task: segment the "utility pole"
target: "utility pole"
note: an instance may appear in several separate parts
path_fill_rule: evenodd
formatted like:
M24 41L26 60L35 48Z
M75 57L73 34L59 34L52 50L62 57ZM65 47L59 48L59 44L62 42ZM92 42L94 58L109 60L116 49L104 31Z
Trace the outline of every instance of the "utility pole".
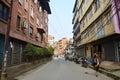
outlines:
M9 15L8 24L7 30L5 36L4 50L3 53L4 56L3 57L2 69L1 76L1 80L7 80L7 70L6 72L7 66L7 62L8 48L9 40L10 26L11 22L12 10L13 4L13 0L11 0L10 7L10 11Z

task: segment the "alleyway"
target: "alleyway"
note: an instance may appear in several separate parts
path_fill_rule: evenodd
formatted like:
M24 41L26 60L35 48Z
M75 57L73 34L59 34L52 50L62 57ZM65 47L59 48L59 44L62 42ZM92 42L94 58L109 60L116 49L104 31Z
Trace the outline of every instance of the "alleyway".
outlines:
M94 74L94 71L92 69L88 68L84 68L79 65L81 64L76 64L72 62L66 61L63 59L57 59L59 60L54 60L45 65L41 67L38 67L38 68L28 72L22 75L17 77L18 80L114 80L104 75L99 73L99 75L97 78ZM85 72L88 72L88 74L85 74Z

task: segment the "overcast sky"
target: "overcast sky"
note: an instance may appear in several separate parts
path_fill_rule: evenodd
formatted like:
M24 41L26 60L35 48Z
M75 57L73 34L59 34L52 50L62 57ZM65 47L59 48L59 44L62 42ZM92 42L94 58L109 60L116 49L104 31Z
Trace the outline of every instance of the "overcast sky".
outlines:
M52 14L49 15L49 29L48 27L49 31L48 30L49 34L50 35L54 36L56 41L60 40L61 38L65 37L69 39L70 37L71 39L73 35L72 32L72 26L73 28L72 23L73 13L72 13L75 1L76 0L50 0L50 6Z

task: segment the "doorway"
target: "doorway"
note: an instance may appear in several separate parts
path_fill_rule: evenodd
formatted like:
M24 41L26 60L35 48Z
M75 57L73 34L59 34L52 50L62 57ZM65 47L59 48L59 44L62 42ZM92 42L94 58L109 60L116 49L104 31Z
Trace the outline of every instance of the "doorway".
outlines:
M118 45L117 50L117 56L116 54L117 58L117 61L120 62L120 42L118 42L118 43L117 47Z

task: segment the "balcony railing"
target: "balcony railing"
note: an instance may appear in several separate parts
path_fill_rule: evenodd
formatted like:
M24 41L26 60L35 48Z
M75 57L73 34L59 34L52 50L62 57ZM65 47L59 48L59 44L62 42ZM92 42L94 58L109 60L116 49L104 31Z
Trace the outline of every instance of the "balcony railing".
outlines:
M76 37L75 39L78 39L81 35L81 33L79 33Z
M78 23L80 22L76 23L74 31L74 33L78 31L79 29L80 31L80 23Z

